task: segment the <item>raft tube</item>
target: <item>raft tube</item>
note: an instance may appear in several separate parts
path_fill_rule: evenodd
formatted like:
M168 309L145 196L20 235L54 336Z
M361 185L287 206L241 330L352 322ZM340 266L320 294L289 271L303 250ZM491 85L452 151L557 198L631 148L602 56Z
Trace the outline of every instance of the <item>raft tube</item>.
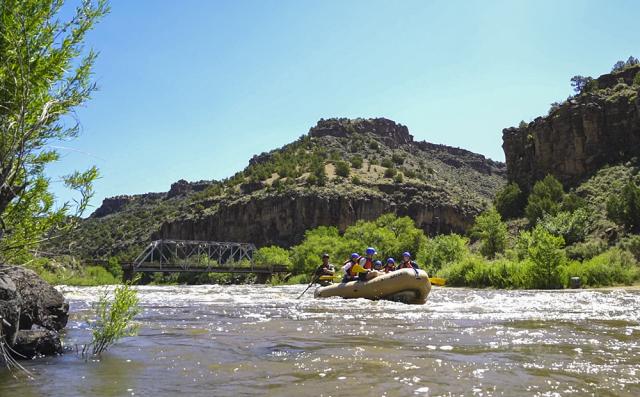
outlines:
M339 296L345 298L364 298L373 300L377 300L381 299L386 300L398 301L410 304L424 304L431 289L431 285L427 273L423 270L419 270L409 269L402 269L395 271L380 275L373 279L366 281L353 281L345 283L334 284L327 286L316 288L314 295L317 298L322 298L335 296Z

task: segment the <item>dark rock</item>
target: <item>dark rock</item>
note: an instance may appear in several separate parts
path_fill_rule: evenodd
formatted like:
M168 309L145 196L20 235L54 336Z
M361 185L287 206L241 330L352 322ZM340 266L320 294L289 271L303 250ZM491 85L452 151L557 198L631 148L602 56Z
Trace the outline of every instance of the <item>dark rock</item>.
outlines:
M119 211L127 204L134 200L133 196L122 195L118 196L103 199L102 205L95 210L91 216L97 218L103 217Z
M58 330L62 329L66 326L68 318L68 303L65 302L63 295L50 285L43 280L33 271L17 266L0 266L0 272L9 277L15 284L20 294L22 305L20 324L20 329L30 329L34 323L47 329Z
M263 189L265 186L264 182L258 181L256 182L244 183L239 186L241 193L245 194L249 194L256 191Z
M384 118L363 119L333 118L327 120L321 119L316 126L310 129L309 134L312 137L334 136L339 137L347 137L354 133L364 133L368 132L374 134L389 147L395 148L403 144L408 144L413 142L413 136L409 134L408 128L391 120Z
M68 319L68 305L61 294L32 271L21 267L0 265L0 331L11 348L27 358L42 355L60 353L62 349L60 340L57 331L63 329ZM30 330L34 324L42 328L38 330Z
M61 354L63 353L62 343L57 332L51 330L41 329L39 330L20 330L17 334L14 345L12 349L23 358L29 359L34 357Z
M373 220L384 214L392 212L400 216L409 216L428 234L452 232L463 233L472 223L477 212L469 208L460 208L453 204L439 201L443 193L432 189L419 191L409 186L404 192L393 185L379 185L380 189L394 194L367 194L354 197L350 195L292 192L267 196L221 206L216 212L195 218L180 219L164 223L159 232L152 235L153 239L171 238L177 239L213 241L245 241L254 243L259 246L272 245L290 246L301 241L306 230L324 225L335 226L342 231L359 220Z
M202 191L215 184L215 181L207 181L189 182L183 179L181 179L171 185L170 189L167 193L166 198L172 198L178 196L183 196L190 193L194 192L198 192Z

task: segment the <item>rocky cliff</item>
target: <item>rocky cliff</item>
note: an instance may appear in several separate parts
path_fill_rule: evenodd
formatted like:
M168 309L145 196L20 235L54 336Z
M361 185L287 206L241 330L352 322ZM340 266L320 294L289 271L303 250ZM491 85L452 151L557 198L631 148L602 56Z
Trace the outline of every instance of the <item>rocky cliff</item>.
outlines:
M595 82L592 89L582 93L553 108L548 116L537 118L532 122L517 128L508 128L503 131L503 147L506 159L508 180L515 182L527 190L537 180L549 174L553 175L566 185L571 186L589 176L606 164L613 164L630 159L640 154L640 76L640 65L636 65L620 71L600 76Z

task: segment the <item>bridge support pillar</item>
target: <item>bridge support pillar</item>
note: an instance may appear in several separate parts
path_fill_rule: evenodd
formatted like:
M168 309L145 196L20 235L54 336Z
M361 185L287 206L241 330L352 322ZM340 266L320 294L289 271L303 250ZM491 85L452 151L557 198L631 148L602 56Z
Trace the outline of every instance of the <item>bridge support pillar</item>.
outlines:
M260 273L256 274L256 284L265 284L269 281L272 276L272 274L270 273Z
M131 265L126 265L122 267L123 273L123 281L126 282L131 281L133 278L135 273L133 270L133 266Z

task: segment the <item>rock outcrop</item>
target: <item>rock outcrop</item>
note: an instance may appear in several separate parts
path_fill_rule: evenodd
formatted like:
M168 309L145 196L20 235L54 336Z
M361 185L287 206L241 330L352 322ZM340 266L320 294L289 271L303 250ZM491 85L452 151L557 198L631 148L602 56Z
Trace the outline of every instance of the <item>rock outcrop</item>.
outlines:
M40 355L47 355L62 353L62 345L57 332L65 328L68 318L68 305L61 294L32 271L21 267L0 265L0 333L11 348L23 357L30 358Z
M622 71L601 76L597 80L596 89L574 97L552 110L548 116L536 118L533 122L518 128L508 128L503 131L503 145L507 166L507 176L509 181L518 183L523 189L529 189L535 181L551 173L567 186L574 185L605 165L624 161L640 154L640 86L636 77L640 71L640 65Z
M385 118L361 119L333 118L331 119L321 119L316 126L310 129L309 134L312 137L334 136L339 137L347 137L354 133L371 133L376 136L386 145L392 148L413 142L413 137L406 126Z
M154 239L168 238L213 241L239 241L252 242L259 246L272 245L290 246L301 241L306 230L324 225L337 227L342 231L359 220L373 220L382 215L389 212L411 217L421 229L430 234L454 232L462 233L468 229L478 211L477 209L440 202L442 192L428 190L422 187L383 185L377 188L385 194L343 194L328 191L314 192L287 192L221 206L212 214L170 221L163 224L159 232L154 235Z

